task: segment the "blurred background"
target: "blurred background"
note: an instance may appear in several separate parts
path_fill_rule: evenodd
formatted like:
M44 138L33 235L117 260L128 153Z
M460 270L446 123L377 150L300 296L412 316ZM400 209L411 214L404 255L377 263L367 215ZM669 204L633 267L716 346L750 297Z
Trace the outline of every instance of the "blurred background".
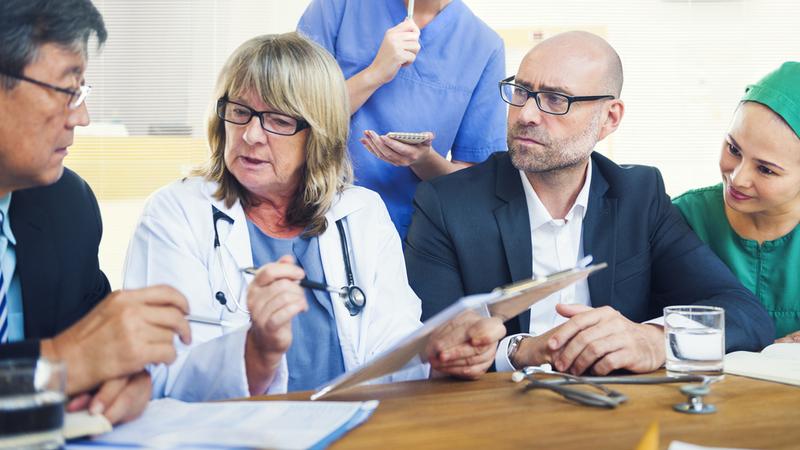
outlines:
M620 54L626 75L622 96L627 108L621 128L597 148L617 162L653 165L661 168L669 194L677 195L690 188L715 184L719 179L717 161L724 133L744 88L787 60L800 60L800 1L790 0L463 0L479 17L500 34L506 43L507 73L513 75L526 51L543 39L561 31L583 29L604 36ZM94 89L88 103L93 124L79 131L65 164L87 179L98 196L105 226L99 261L115 289L122 287L121 274L127 245L147 195L184 175L208 157L204 128L215 79L226 57L244 40L260 34L293 31L309 0L94 0L106 20L109 38L101 53L91 55L86 80Z

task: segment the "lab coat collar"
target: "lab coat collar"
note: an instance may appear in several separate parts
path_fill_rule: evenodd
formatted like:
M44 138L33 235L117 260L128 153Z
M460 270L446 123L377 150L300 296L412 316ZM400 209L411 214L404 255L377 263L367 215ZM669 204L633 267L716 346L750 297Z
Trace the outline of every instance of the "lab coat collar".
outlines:
M218 186L215 182L206 181L203 187L205 194L210 200L212 206L218 209L233 220L233 224L229 226L225 226L220 219L218 226L220 240L225 248L230 252L239 268L251 267L253 265L252 252L246 218L241 202L237 200L229 207L226 206L224 200L217 199L214 194ZM208 215L212 214L211 208Z
M348 195L348 190L353 188L346 188L341 192L337 193L331 208L326 215L330 223L328 225L333 227L337 220L341 219L359 210L365 206L363 197L358 195Z

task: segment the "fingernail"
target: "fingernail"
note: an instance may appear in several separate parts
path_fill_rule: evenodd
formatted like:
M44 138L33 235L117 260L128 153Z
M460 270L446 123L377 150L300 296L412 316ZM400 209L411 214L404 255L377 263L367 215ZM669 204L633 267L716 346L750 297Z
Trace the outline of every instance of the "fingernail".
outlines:
M558 348L558 343L556 339L552 338L549 340L548 341L548 347L552 350L554 350Z
M96 402L91 405L91 406L89 411L91 415L101 415L104 411L105 407L104 406L101 402Z

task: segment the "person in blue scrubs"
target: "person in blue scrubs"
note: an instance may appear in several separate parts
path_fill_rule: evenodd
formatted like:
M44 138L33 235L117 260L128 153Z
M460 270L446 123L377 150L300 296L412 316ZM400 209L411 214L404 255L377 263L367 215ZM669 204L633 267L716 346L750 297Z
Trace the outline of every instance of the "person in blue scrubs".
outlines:
M313 0L299 21L298 30L323 46L335 57L347 80L352 118L348 145L355 172L356 183L378 192L386 204L393 222L403 238L411 219L412 197L419 182L481 162L493 152L506 149L505 134L506 108L497 94L499 81L505 78L505 59L503 43L499 36L471 12L462 0L417 0L412 20L407 18L407 0ZM428 132L429 139L417 145L405 144L387 137L385 133L392 132ZM452 159L445 159L449 151Z

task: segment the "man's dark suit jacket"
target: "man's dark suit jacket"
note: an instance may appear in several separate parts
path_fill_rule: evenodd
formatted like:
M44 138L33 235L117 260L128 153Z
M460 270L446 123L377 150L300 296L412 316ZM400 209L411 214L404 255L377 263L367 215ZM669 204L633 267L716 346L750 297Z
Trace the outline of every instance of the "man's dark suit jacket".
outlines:
M39 339L53 337L73 324L86 314L110 292L110 285L104 273L99 269L98 250L102 232L101 218L96 198L87 183L71 170L65 169L62 178L52 185L13 192L9 212L12 231L16 239L16 270L21 283L25 341L0 345L0 359L19 357L39 357Z
M609 267L590 276L588 283L592 307L609 305L631 320L639 323L662 316L665 305L702 304L726 308L726 350L759 350L773 341L773 325L765 310L751 292L742 286L730 271L690 229L671 203L658 170L644 166L619 166L597 153L591 155L592 175L588 205L583 224L583 251L597 262L606 262ZM410 284L422 301L424 320L465 295L490 292L495 287L532 277L532 247L527 205L519 173L512 165L508 153L494 153L485 163L419 185L414 200L414 214L405 242L405 255ZM509 320L506 325L509 334L529 331L530 312L526 311L516 319Z

